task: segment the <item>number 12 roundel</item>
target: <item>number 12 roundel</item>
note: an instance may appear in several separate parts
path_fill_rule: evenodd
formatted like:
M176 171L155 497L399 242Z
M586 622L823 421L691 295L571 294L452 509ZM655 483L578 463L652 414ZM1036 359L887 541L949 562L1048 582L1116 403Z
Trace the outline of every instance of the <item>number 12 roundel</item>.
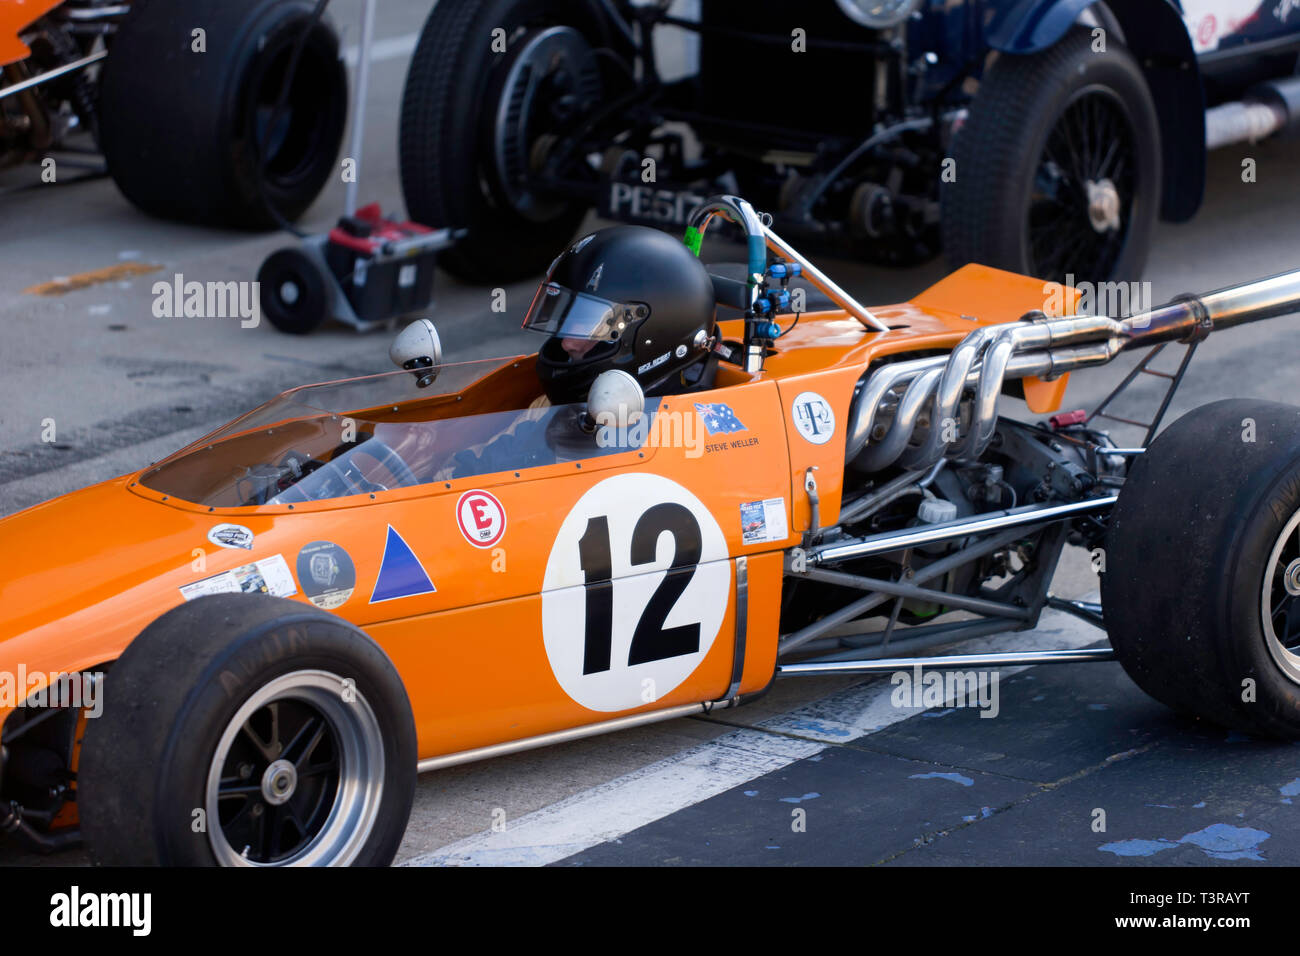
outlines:
M723 531L708 510L690 491L665 477L646 474L626 474L605 479L588 490L573 506L560 528L548 560L542 594L543 638L553 673L565 692L580 705L595 711L611 712L635 708L663 697L687 679L706 657L723 623L731 592L732 572Z

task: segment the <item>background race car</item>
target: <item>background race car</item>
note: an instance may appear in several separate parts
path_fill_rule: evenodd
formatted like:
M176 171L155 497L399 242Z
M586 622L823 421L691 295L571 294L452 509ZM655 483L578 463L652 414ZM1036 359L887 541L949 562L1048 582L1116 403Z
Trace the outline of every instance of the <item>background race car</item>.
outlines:
M793 238L869 260L905 265L945 252L953 268L973 261L1058 281L1134 279L1141 275L1157 218L1177 222L1193 217L1203 200L1207 149L1264 138L1300 123L1300 7L1288 0L1129 0L1107 3L1084 0L958 0L954 2L827 0L795 5L777 0L692 0L685 2L466 0L434 7L414 56L404 95L401 142L403 188L413 219L469 228L469 237L446 260L447 269L476 282L537 274L592 207L606 217L679 229L714 191L738 191L775 216L778 230Z

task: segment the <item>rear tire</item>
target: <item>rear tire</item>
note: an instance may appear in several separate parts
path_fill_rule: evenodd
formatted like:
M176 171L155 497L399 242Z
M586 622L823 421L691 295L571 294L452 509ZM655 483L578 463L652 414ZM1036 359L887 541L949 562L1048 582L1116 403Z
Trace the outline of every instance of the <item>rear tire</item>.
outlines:
M347 78L333 29L323 20L314 25L305 44L270 150L258 146L277 96L292 48L309 21L315 4L308 0L136 0L115 36L101 79L99 117L103 151L110 173L121 191L135 206L152 215L209 225L259 229L277 226L276 214L293 221L308 209L332 174L342 138L348 103ZM194 52L192 30L205 29L206 52Z
M1253 400L1228 400L1196 408L1166 429L1134 463L1110 518L1101 591L1110 640L1124 669L1145 692L1178 711L1258 735L1295 739L1300 731L1300 407Z
M87 844L98 862L114 865L385 865L392 861L405 831L413 797L416 763L415 731L409 702L397 671L379 646L341 618L302 604L258 594L223 594L195 599L164 614L130 644L106 677L103 715L88 722L78 769L78 807Z

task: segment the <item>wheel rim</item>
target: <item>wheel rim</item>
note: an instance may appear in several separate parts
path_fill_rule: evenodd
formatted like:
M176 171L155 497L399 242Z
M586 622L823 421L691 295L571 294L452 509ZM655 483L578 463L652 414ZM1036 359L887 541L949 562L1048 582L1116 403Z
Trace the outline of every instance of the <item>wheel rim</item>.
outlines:
M548 222L563 214L569 203L538 188L536 179L560 138L555 131L570 131L597 106L601 93L600 73L589 45L577 30L564 26L554 26L516 37L517 53L493 86L493 109L489 139L491 158L487 185L521 217L534 222Z
M355 860L375 824L382 795L384 760L382 735L373 709L352 683L324 670L303 670L284 675L261 687L235 713L222 734L210 763L205 800L210 843L219 864L230 866L345 865Z
M1099 282L1112 278L1127 243L1138 186L1136 140L1129 112L1118 96L1106 86L1092 86L1077 90L1047 134L1035 173L1028 204L1027 254L1033 275L1060 280L1072 274L1075 281Z
M275 109L292 53L291 44L278 52L262 76L253 103L253 130L267 183L281 189L291 189L301 180L308 177L319 161L330 125L330 109L321 103L322 91L332 90L329 65L310 44L303 51L282 110L277 115Z
M1293 682L1300 683L1300 512L1296 512L1284 527L1275 543L1266 566L1261 598L1261 617L1266 645L1275 663Z

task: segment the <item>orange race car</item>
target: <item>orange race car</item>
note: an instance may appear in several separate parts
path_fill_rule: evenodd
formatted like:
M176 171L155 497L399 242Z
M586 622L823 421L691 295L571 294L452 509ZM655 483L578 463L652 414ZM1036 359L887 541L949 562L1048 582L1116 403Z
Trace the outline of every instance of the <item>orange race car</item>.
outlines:
M556 258L524 321L548 336L538 354L462 364L444 363L432 323L414 322L393 343L396 372L293 389L152 467L36 506L0 522L0 717L3 721L2 829L47 849L85 838L100 861L173 864L384 864L402 839L418 771L747 702L779 676L1118 658L1141 687L1171 706L1256 733L1300 737L1300 410L1235 400L1193 411L1151 441L1123 449L1098 427L1109 406L1032 425L998 416L999 395L1015 392L1039 415L1055 410L1070 370L1106 363L1128 348L1197 342L1211 330L1297 310L1300 271L1178 302L1122 320L1071 314L1071 293L1026 277L969 265L904 304L866 310L777 236L742 199L714 197L692 219L685 243L641 226L616 226L581 238ZM1102 594L1111 648L914 658L916 650L1001 630L1031 628L1046 605L1103 625L1100 606L1051 598L1046 587L1067 541L1104 556ZM718 216L744 231L749 258L742 280L710 273L697 257L703 231Z

